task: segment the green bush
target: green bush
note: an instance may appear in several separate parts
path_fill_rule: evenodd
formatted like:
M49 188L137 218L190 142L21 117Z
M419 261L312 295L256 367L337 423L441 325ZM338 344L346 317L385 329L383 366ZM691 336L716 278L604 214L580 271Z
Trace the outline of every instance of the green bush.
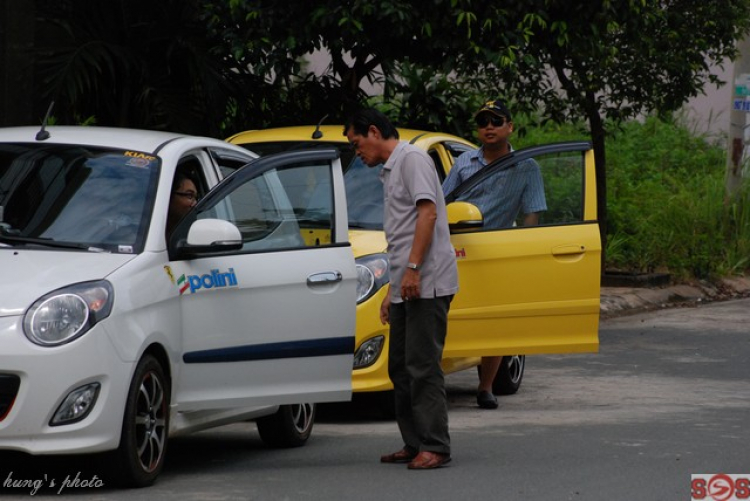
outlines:
M704 137L695 135L678 122L649 118L644 122L632 121L607 140L608 242L606 260L607 267L637 272L668 271L677 279L704 278L744 271L744 266L737 246L747 246L747 214L743 216L739 205L725 206L724 187L726 155L724 150Z

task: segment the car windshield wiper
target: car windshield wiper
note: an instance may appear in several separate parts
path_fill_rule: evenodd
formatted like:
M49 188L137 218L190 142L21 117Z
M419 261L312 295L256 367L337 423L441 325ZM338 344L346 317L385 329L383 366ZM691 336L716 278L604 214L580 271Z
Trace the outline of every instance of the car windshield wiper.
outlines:
M22 244L32 244L55 248L59 248L85 250L93 252L107 252L103 249L79 243L56 241L49 238L43 238L27 237L7 234L5 231L0 234L0 243L3 243L11 245Z

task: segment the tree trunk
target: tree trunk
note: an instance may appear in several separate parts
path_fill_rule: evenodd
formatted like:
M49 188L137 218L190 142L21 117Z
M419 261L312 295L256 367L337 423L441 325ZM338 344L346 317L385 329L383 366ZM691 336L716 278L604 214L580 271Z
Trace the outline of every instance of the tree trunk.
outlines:
M607 200L606 177L606 151L605 144L606 132L603 121L594 105L587 113L591 133L596 165L597 213L602 248L601 257L601 275L605 273L607 235Z

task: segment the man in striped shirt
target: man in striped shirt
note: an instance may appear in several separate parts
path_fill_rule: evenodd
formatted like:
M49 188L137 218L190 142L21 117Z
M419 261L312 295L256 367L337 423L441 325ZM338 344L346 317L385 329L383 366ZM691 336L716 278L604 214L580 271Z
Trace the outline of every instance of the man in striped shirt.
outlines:
M488 230L502 229L514 226L519 213L523 213L522 224L526 226L539 224L539 213L547 209L541 170L536 161L529 159L517 163L509 168L498 171L459 196L456 200L469 202L477 206L483 215L483 229ZM482 146L477 150L466 152L459 157L443 183L443 191L446 196L465 181L496 160L510 153L513 149L508 140L514 130L511 114L504 102L500 100L492 100L485 103L475 115L479 140ZM478 405L482 408L493 409L498 407L497 400L492 392L492 384L503 357L483 357L482 361L477 399Z

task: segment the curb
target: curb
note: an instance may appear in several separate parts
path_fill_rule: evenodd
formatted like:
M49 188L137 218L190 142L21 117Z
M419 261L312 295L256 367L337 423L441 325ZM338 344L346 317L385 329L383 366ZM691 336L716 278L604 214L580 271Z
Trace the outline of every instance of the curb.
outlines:
M722 279L714 283L701 281L697 283L687 284L679 284L663 287L654 288L620 287L601 287L600 318L609 318L620 315L678 306L695 306L706 302L727 300L745 297L750 297L750 277L731 277Z

